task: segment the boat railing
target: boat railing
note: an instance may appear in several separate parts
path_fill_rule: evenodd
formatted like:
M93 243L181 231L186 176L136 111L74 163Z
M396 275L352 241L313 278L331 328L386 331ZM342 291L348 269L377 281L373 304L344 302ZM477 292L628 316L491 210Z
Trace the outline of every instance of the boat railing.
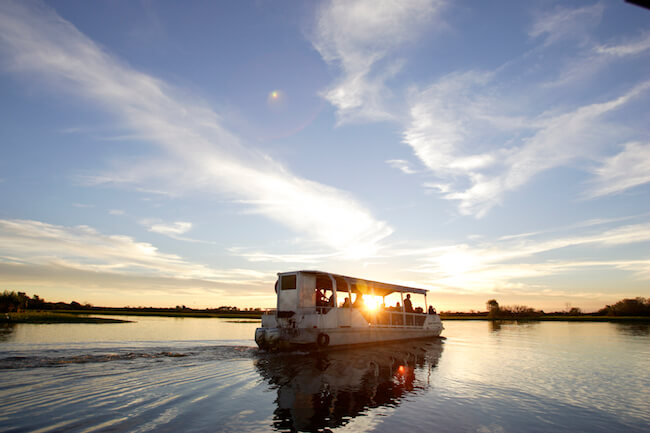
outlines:
M390 327L422 327L428 315L426 312L407 312L387 310L372 311L359 309L360 312L371 326ZM329 306L317 306L308 308L309 311L313 313L315 311L320 316L325 315L330 311L337 307ZM358 309L355 307L338 307L338 310L345 311L353 311Z
M359 311L370 326L381 327L422 327L428 315L426 312L405 312L397 310L380 310L376 311L361 309L354 307L315 306L311 307L301 308L297 310L298 315L307 314L318 314L318 319L317 324L319 327L323 325L324 316L334 309L343 312ZM275 308L270 308L263 311L263 315L276 315L280 317L278 313L288 313L286 317L293 316L297 313L293 311L279 311ZM285 317L285 314L281 316Z
M316 306L315 309L318 314L326 314L330 311L336 307L330 306Z
M393 311L380 311L375 314L375 321L374 325L381 326L409 326L422 327L428 314L424 313Z

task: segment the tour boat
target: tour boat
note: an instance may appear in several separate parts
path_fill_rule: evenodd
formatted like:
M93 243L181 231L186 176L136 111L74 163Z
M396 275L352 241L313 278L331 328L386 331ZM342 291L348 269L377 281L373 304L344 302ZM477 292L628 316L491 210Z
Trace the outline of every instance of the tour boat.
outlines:
M440 318L433 307L428 306L426 298L427 290L368 280L313 270L279 273L275 286L277 296L277 308L264 314L261 320L261 327L256 329L255 342L263 350L319 349L406 340L439 337L443 329ZM419 295L424 297L422 306L414 307L410 295ZM385 307L386 297L398 300L395 307Z

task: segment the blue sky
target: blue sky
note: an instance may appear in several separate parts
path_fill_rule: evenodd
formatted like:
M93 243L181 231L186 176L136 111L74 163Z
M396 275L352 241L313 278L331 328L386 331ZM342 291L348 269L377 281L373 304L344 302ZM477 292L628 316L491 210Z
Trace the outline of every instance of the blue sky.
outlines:
M482 309L489 298L551 310L573 305L589 311L625 297L650 295L650 11L622 2L455 2L418 0L391 2L363 1L321 2L224 2L103 1L1 2L0 17L0 288L36 293L48 299L87 302L99 305L273 306L275 273L295 269L317 269L431 289L438 309Z

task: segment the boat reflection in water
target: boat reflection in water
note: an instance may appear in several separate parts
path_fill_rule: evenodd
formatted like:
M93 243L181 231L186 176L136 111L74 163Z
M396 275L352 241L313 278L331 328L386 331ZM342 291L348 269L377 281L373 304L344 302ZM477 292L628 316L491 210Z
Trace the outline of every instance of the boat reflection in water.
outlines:
M256 366L261 375L277 393L274 428L284 431L314 431L341 426L372 408L398 405L406 395L428 389L431 370L435 368L442 353L443 345L440 339L426 341L405 342L311 354L284 353L263 355L256 362Z

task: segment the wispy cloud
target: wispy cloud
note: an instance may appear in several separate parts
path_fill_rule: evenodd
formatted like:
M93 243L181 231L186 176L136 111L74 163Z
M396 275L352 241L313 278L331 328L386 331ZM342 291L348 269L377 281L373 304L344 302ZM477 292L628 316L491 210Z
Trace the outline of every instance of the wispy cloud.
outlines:
M149 243L139 242L128 236L118 235L105 235L88 226L80 226L68 227L30 220L0 220L0 260L6 263L38 265L55 265L77 270L138 275L161 276L180 279L195 279L216 282L236 283L243 275L269 278L266 274L250 270L216 270L204 265L190 262L177 255L164 253Z
M529 31L529 36L533 38L543 37L545 46L569 39L576 40L581 43L587 39L591 29L600 23L604 9L604 5L600 3L577 8L557 7L550 11L537 13L534 21Z
M383 1L361 0L347 1L335 0L327 2L319 9L316 19L316 30L312 38L313 44L326 62L340 69L341 76L323 95L337 110L339 122L354 120L383 120L393 118L393 113L384 106L386 96L389 92L385 84L386 80L399 71L401 64L396 60L385 62L387 55L406 42L413 40L423 26L427 23L439 12L444 2L440 0L421 0Z
M627 41L621 43L598 45L595 49L597 53L621 57L638 55L650 49L650 33L646 33L635 39Z
M404 140L413 150L415 154L439 181L426 183L433 186L447 199L459 201L460 213L481 217L502 200L504 193L518 189L539 173L553 168L570 164L587 157L594 158L620 139L623 131L607 117L647 92L650 82L642 82L619 96L605 101L586 104L563 112L543 111L536 115L513 114L514 103L508 101L509 95L494 96L497 89L491 73L468 72L445 77L421 92L413 92L410 112L411 120L404 134ZM519 105L519 112L524 113L532 111L533 107Z
M164 224L160 223L154 224L149 227L149 231L161 234L168 235L178 235L183 234L189 231L192 227L192 223L188 222L175 222L171 224Z
M323 263L323 261L330 260L338 257L334 254L329 254L325 253L321 254L313 253L303 253L305 254L295 253L286 254L278 253L272 253L260 251L253 251L237 247L229 248L230 253L243 258L251 262L287 263L292 264L316 264Z
M499 122L488 114L493 104L486 98L476 91L484 87L489 80L490 75L476 72L469 72L461 74L450 74L421 92L411 90L410 113L410 122L404 134L404 141L412 147L415 154L428 169L438 173L457 174L491 165L495 159L486 145L486 153L465 156L461 153L469 151L466 141L473 142L475 132L482 129L478 124L497 127L503 124L510 128L514 127L518 122L512 118L507 122ZM477 146L475 145L470 149L476 151Z
M623 150L619 153L615 155L604 159L601 165L593 170L596 177L593 188L588 193L588 197L596 197L618 193L643 184L650 183L650 143L631 142L623 145Z
M378 220L346 192L298 177L268 156L249 148L224 127L219 116L195 97L185 95L161 80L135 70L108 53L47 7L16 2L3 2L0 6L0 48L7 68L19 75L31 74L45 80L55 88L84 97L119 117L126 128L155 145L175 159L176 172L185 171L186 187L202 188L241 201L256 212L339 251L350 251L354 256L375 250L377 243L393 231L386 223ZM134 173L126 182L141 180L150 173Z
M570 86L584 86L585 79L622 60L645 53L650 45L648 32L626 40L602 42L595 39L594 34L605 13L605 4L597 3L576 8L560 6L535 13L527 33L533 47L492 70L455 71L444 76L427 86L412 86L406 94L407 112L403 112L402 95L393 95L400 103L385 104L389 92L385 87L388 65L398 65L401 60L397 48L418 37L423 22L430 26L444 6L443 2L327 2L317 13L317 29L312 42L327 62L340 68L342 74L323 95L337 108L339 121L392 119L404 125L404 142L410 146L418 159L436 179L423 181L423 186L449 200L457 201L461 214L483 217L493 206L501 203L507 193L521 188L538 174L562 166L576 166L586 159L598 160L628 132L611 120L612 115L647 91L649 82L637 81L615 94L599 91L577 97L569 103L563 98ZM405 173L422 175L422 171L411 166L401 159L393 159L386 162ZM549 64L539 65L540 58L549 59ZM522 77L513 81L513 73Z
M578 222L566 226L551 228L545 230L527 233L523 233L501 236L498 240L503 241L515 239L529 238L541 235L547 235L551 233L566 232L566 231L605 225L647 217L650 214L642 214L638 215L631 215L622 217L610 218L596 218Z
M242 304L237 297L245 293L247 298L254 297L254 305L265 304L272 305L273 293L268 291L275 279L274 273L242 268L216 269L200 263L195 263L175 254L164 253L150 243L138 241L129 236L104 234L88 226L60 226L32 220L0 220L0 273L4 287L23 287L46 296L49 290L57 298L82 299L89 294L105 305L114 305L117 292L129 297L129 303L138 302L142 305L168 306L171 301L200 306L224 305L216 302Z
M537 235L528 233L523 236L509 236L493 242L483 241L444 246L427 249L417 249L410 252L418 263L409 270L426 278L426 283L441 288L451 288L471 292L490 291L512 289L538 291L545 287L529 283L531 278L563 274L582 269L613 268L632 272L637 281L650 278L649 268L650 258L646 257L631 259L616 258L603 260L590 257L595 248L604 250L612 247L650 242L650 223L640 223L610 228L604 231L542 239L529 239ZM574 248L573 260L563 260L542 258L547 253L561 250L567 248ZM397 253L409 254L408 249ZM588 252L579 249L589 247Z
M561 68L554 72L551 79L546 79L541 83L541 87L546 89L563 88L567 86L578 86L582 85L610 66L644 55L650 48L650 33L643 34L621 41L612 42L603 44L597 41L592 41L579 49L575 50L573 55L569 56Z
M156 233L172 238L172 239L189 242L212 244L212 241L195 239L184 235L193 228L193 223L180 221L169 223L165 223L158 219L143 219L139 223L146 227L149 232Z
M109 214L115 216L121 216L125 215L125 211L120 209L111 209L110 211L109 209Z
M388 164L392 167L398 169L404 173L407 174L413 174L417 171L413 169L408 161L400 159L393 159L391 160L387 160L386 163Z

